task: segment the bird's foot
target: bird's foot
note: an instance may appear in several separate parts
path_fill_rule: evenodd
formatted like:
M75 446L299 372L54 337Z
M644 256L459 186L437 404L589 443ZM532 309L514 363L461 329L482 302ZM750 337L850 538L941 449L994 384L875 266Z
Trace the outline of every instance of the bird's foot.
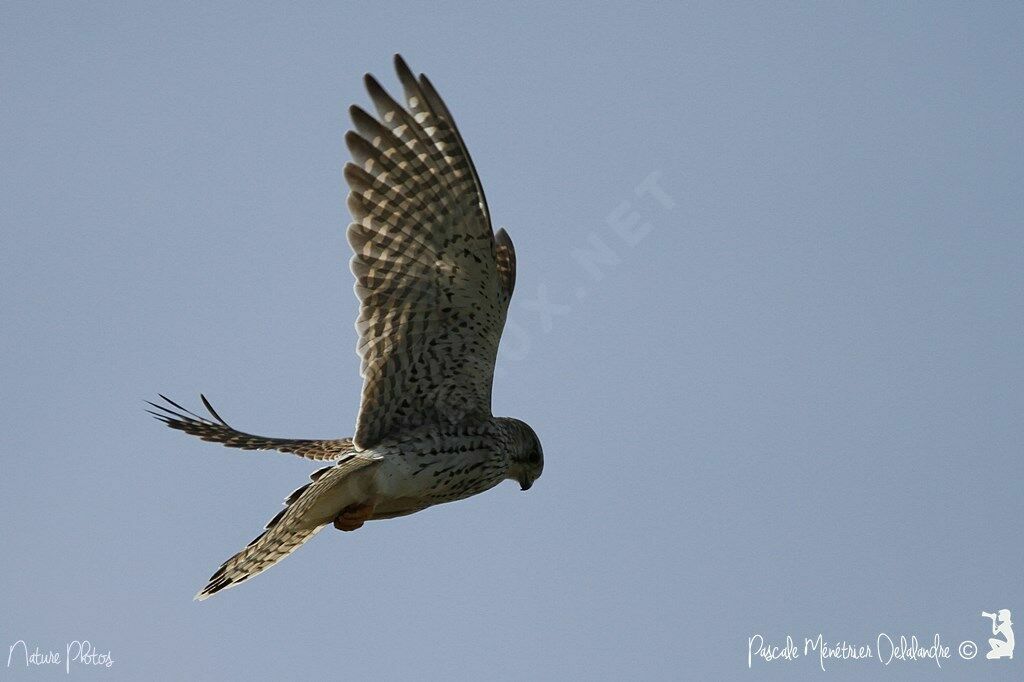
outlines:
M364 503L347 506L335 519L334 524L335 528L344 531L352 531L361 527L373 514L374 506L372 503Z

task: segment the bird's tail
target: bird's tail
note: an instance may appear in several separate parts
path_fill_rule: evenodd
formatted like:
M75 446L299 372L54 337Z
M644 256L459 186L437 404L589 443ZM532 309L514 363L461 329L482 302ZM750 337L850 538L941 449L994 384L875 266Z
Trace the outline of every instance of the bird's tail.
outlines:
M314 472L309 483L295 490L285 501L285 507L267 524L266 529L243 549L225 562L211 577L207 585L194 598L201 601L220 591L237 585L267 569L295 550L319 531L342 507L359 502L370 487L369 477L381 460L358 455L350 455L341 461Z

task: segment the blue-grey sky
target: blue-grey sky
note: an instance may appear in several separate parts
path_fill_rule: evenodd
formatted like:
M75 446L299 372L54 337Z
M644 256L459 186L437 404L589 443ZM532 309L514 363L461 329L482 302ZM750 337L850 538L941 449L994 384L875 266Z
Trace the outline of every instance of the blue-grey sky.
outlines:
M111 669L71 669L85 679L921 679L1019 679L1023 659L985 661L990 622L979 613L1008 607L1024 625L1022 518L1024 181L1024 8L1018 3L611 4L337 3L7 3L0 7L0 299L2 303L0 645L4 679L56 679L64 669L3 664L16 640L45 651L85 638L115 659ZM342 172L348 104L366 102L361 75L370 70L394 90L393 52L430 75L456 117L482 176L495 224L507 226L518 247L519 276L495 386L494 412L530 421L545 444L545 474L526 495L511 483L472 499L343 534L327 531L266 574L201 604L190 599L220 562L246 544L315 467L285 455L228 450L164 428L142 411L158 391L194 407L202 390L235 427L272 436L350 436L360 390ZM942 639L952 657L941 662L835 661L822 673L811 658L747 665L748 637L801 640L821 632L828 641L875 644L878 633ZM982 654L966 662L956 648L968 638Z

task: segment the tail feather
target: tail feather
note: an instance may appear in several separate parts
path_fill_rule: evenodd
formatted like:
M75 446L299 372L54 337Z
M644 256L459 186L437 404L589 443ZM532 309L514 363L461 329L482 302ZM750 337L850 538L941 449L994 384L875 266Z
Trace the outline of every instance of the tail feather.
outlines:
M201 601L224 589L233 587L264 571L292 552L316 534L326 523L322 509L316 505L323 500L324 496L344 481L352 481L352 475L371 473L381 461L353 454L333 465L317 471L311 476L312 482L295 490L285 501L286 507L267 524L266 529L243 549L225 562L211 577L208 583L194 598ZM354 481L353 490L366 488L362 481ZM353 498L352 504L360 500Z
M199 415L160 394L166 405L145 401L155 409L146 411L171 428L196 436L205 441L220 443L226 446L249 450L276 450L297 455L304 458L319 461L338 460L354 451L352 439L315 440L309 439L288 439L259 436L239 431L229 426L214 409L204 395L200 397L211 418Z

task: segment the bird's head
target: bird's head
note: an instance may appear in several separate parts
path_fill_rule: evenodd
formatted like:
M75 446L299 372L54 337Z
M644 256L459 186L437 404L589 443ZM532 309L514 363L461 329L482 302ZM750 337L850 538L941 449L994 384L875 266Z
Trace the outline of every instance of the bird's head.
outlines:
M536 434L531 427L524 422L513 419L505 419L506 423L513 440L512 447L511 464L509 468L508 478L519 482L523 491L528 490L542 473L544 465L543 450Z

